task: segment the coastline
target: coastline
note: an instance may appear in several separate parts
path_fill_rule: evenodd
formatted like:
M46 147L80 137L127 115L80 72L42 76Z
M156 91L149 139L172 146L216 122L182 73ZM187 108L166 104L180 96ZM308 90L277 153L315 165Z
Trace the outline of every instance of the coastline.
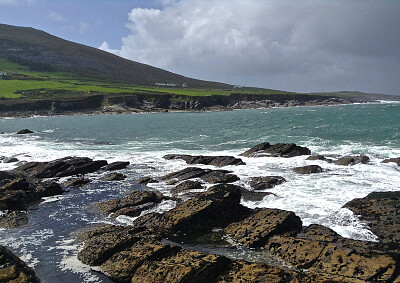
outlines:
M0 102L0 118L20 118L43 117L62 116L85 115L107 115L130 114L157 113L197 112L216 112L251 109L259 109L280 108L310 106L330 106L377 102L374 100L366 100L343 98L321 97L311 100L298 100L294 99L284 100L249 100L237 101L225 105L221 105L217 103L212 103L206 106L194 103L198 97L189 97L191 100L184 103L173 103L162 105L158 105L153 100L153 105L146 104L146 101L135 105L131 105L123 101L117 101L108 105L96 105L86 108L76 104L71 107L64 107L54 108L55 101L50 109L19 109L17 104L7 110ZM63 103L68 104L69 100Z

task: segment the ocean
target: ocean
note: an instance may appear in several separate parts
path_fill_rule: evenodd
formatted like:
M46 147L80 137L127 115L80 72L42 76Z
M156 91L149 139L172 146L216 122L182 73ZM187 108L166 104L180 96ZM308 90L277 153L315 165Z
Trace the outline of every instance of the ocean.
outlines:
M305 156L290 158L263 157L257 158L242 158L247 165L223 167L241 178L236 184L249 188L248 181L250 177L277 175L286 178L287 182L267 191L274 193L257 202L243 202L245 206L277 208L293 211L302 219L304 226L314 223L328 226L343 236L363 240L376 241L375 237L364 223L350 211L341 207L347 202L355 198L363 197L374 191L391 191L400 189L400 171L395 163L381 164L382 159L400 156L400 102L378 102L366 104L261 109L220 112L186 112L110 115L37 117L27 118L4 118L0 120L0 156L15 157L22 161L47 161L67 156L83 156L110 161L130 161L132 165L120 172L129 176L125 181L111 183L101 182L97 173L90 175L95 181L80 189L72 189L60 196L46 198L44 202L29 211L29 224L18 229L0 229L0 243L9 248L35 269L38 276L45 282L111 282L105 276L83 265L75 257L82 244L76 240L76 233L85 228L99 223L130 224L134 219L127 217L111 218L105 215L99 215L93 208L93 203L125 196L134 190L144 189L135 180L145 176L158 177L189 166L183 161L162 159L165 154L180 153L195 155L229 155L236 156L255 145L263 142L278 143L293 143L310 148L313 154L321 154L331 158L363 154L370 156L370 163L351 166L341 166L321 161L308 161ZM309 175L300 175L293 172L292 168L312 164L320 165L325 172ZM168 196L172 187L162 183L150 185ZM170 200L162 203L152 211L166 211L176 204ZM0 163L0 171L15 168L15 163ZM16 132L25 128L33 130L34 134L16 136Z

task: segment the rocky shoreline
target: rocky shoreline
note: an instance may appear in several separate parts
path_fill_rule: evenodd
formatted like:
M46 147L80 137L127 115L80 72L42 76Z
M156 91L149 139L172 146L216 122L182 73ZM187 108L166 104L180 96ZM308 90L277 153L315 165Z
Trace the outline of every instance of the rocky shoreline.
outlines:
M116 95L104 95L96 94L89 96L84 96L81 98L73 98L61 100L55 99L34 100L26 99L21 100L15 99L4 99L0 101L0 117L21 117L44 116L74 115L118 114L161 112L204 111L226 111L242 109L251 109L281 107L308 106L321 106L347 104L365 102L371 102L371 100L360 99L342 98L324 96L300 94L258 95L234 94L227 96L218 95L206 96L189 96L165 94L155 95L142 94L132 95L128 94L120 96Z
M264 191L291 181L279 176L255 176L248 181L252 190L233 184L240 179L229 170L220 169L226 166L247 166L240 157L226 156L198 156L170 154L163 157L168 160L180 159L188 164L187 168L156 178L143 176L138 182L143 184L143 190L135 191L123 198L98 203L94 205L98 212L113 217L125 215L136 219L128 226L102 225L79 233L79 238L84 244L77 257L83 263L100 270L116 282L200 282L206 280L213 282L400 282L400 219L399 208L400 192L375 192L361 199L354 199L343 206L351 210L369 224L371 230L379 239L379 243L344 238L326 226L312 224L304 227L301 220L294 212L278 209L251 209L242 205L241 200L260 200L271 192ZM86 174L101 172L105 181L111 182L125 179L119 171L129 167L129 163L124 161L109 163L105 160L94 160L84 157L66 157L48 162L31 162L22 164L10 171L0 171L0 209L4 211L0 217L0 225L8 229L26 225L28 209L40 203L43 197L58 195L67 192L68 188L82 186L91 181ZM369 164L368 156L348 156L333 160L320 155L312 155L308 148L290 144L278 144L262 143L240 154L249 158L267 157L274 158L288 158L303 156L309 160L321 160L343 166L352 166L359 163ZM18 282L39 282L32 271L5 248L0 246L0 279ZM244 259L219 252L220 246L229 249L246 249L259 255L253 259ZM162 213L144 213L166 200L175 201L176 207ZM316 164L291 169L298 174L317 174L325 170ZM172 186L171 195L164 195L145 184L160 182ZM204 169L195 165L209 165L214 169ZM207 247L208 252L194 248L194 246ZM70 177L68 181L60 183L61 177ZM397 162L397 159L389 159L383 162Z

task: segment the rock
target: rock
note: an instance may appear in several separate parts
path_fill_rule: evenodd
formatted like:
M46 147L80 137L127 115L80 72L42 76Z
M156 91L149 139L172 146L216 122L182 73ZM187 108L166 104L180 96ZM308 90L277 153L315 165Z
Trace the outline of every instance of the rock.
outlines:
M123 174L119 173L110 173L100 179L103 181L120 181L125 179L127 177Z
M325 156L321 155L312 155L314 156L310 156L305 160L312 160L310 161L321 160L326 160Z
M5 183L0 188L0 210L26 210L30 206L39 202L41 197L35 192L34 186L26 181L26 179L20 177Z
M369 157L364 155L359 155L361 156L349 157L342 157L335 161L333 161L334 164L339 165L346 166L353 165L361 163L363 164L367 164L368 163L370 159Z
M176 254L180 249L180 248L165 244L163 244L159 241L151 237L145 237L137 242L133 243L133 245L121 251L114 254L106 261L101 266L102 270L108 274L112 279L118 282L130 282L137 269L147 261L166 258L172 254ZM137 277L141 276L140 281L131 281L134 282L145 282L142 275L137 274Z
M141 212L155 206L156 204L161 202L164 197L163 196L152 191L148 191L142 192L137 191L122 199L116 199L104 202L98 203L96 206L104 213L108 214L113 213L113 216L116 217L120 215L125 215L133 217L140 215Z
M291 157L303 155L310 155L311 151L305 147L298 146L294 144L279 143L274 145L270 145L269 143L264 143L257 145L252 148L241 154L242 156L251 157L262 157L266 156L285 157Z
M162 177L161 176L161 180L168 180L175 179L179 181L182 181L190 179L199 177L203 175L212 171L213 170L207 169L203 169L195 167L188 167L184 169L179 171L168 174Z
M191 190L199 190L203 188L202 185L202 183L198 181L194 181L188 180L179 184L170 190L173 195L175 195Z
M104 169L106 171L120 170L125 168L131 163L127 161L116 161L118 162L113 162L107 165Z
M391 192L373 192L362 198L354 199L350 202L346 203L344 207L350 209L356 214L360 215L362 220L366 221L369 225L373 233L383 242L400 242L400 191L393 191Z
M40 197L47 197L51 196L58 195L62 194L64 192L59 184L55 182L51 181L43 181L45 182L41 182L36 188L36 191Z
M396 163L399 167L400 165L400 157L396 157L398 158L393 158L385 159L380 163L392 163L390 162Z
M27 134L34 133L34 132L28 129L22 129L24 130L20 130L20 131L16 133L19 134Z
M251 248L259 248L265 245L270 237L277 235L287 235L285 236L295 235L302 230L302 220L292 212L278 209L270 209L266 208L264 209L259 209L255 210L246 218L240 221L229 224L224 230L226 235L241 245Z
M0 282L13 282L18 283L16 282L25 283L39 283L40 281L36 276L33 270L29 267L21 260L5 247L0 245Z
M87 178L81 177L77 178L74 178L70 179L62 184L64 185L62 186L69 187L81 187L91 182L91 180Z
M142 178L141 178L138 180L137 181L138 184L141 184L146 185L150 183L158 183L158 181L150 177L144 177Z
M303 232L297 237L280 236L280 235L271 237L265 247L270 253L285 261L285 263L297 269L307 269L309 273L320 274L333 278L335 282L363 282L367 281L378 282L393 282L398 276L396 264L397 255L393 255L379 244L342 238L333 231L329 232L329 228L318 225L314 225L312 228Z
M231 183L240 180L236 175L232 174L231 173L230 175L231 171L221 170L213 170L199 177L204 181L208 183L216 184L217 183Z
M166 155L162 158L169 160L181 159L183 160L188 164L198 164L211 165L219 167L221 167L229 165L245 165L245 164L241 159L230 156L196 156L186 155L172 154L168 154L170 155Z
M243 200L246 201L255 201L253 202L261 201L263 200L265 196L273 194L274 193L269 192L265 192L251 191L246 189L242 187L240 187L241 191L241 195Z
M129 247L140 240L141 236L135 228L110 225L105 225L84 235L85 239L85 246L78 254L78 259L85 264L93 266L97 266L102 264L116 253Z
M286 179L282 177L278 176L268 176L266 177L254 177L250 179L250 186L255 190L260 190L269 189L275 186L283 183L286 182Z
M170 180L170 185L178 181L182 181L191 179L196 178L200 178L204 181L210 183L229 183L234 182L240 179L235 175L231 174L230 175L231 171L221 170L215 170L205 169L194 167L189 167L179 171L171 173L161 178L163 180Z
M26 212L22 211L12 211L1 215L0 218L0 227L7 229L12 229L20 227L20 226L28 224L28 217Z
M103 166L107 165L107 161L103 160L93 161L92 159L84 157L67 157L48 162L29 162L14 169L13 172L18 174L22 174L29 177L38 178L45 178L64 177L82 174L92 173L98 170Z
M11 158L5 158L3 159L3 163L14 163L19 161L20 160L14 157L9 157Z
M194 251L182 250L176 254L166 257L159 261L145 261L136 271L132 278L132 282L141 282L145 283L158 282L191 282L195 283L208 282L214 282L222 270L224 270L228 268L230 261L225 257Z
M299 174L306 174L319 173L323 171L323 170L320 166L316 165L310 165L306 166L293 168L293 171Z
M210 231L214 227L223 227L241 217L248 209L240 205L240 197L241 199L240 187L234 185L220 184L212 187L205 192L200 194L196 197L189 200L179 205L173 209L165 213L162 217L163 226L162 227L164 235L177 235L203 233Z
M293 270L266 265L261 263L252 263L241 261L233 261L228 271L224 274L219 277L217 281L219 283L244 282L278 282L282 283L289 282L295 283L296 282L322 282L310 274L306 274L301 272L297 272Z

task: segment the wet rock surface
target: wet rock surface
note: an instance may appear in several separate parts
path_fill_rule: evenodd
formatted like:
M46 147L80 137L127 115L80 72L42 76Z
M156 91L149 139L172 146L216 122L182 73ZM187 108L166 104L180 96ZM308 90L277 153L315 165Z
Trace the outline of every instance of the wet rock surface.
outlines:
M384 246L376 243L352 240L341 237L329 228L318 225L311 225L303 232L295 237L275 236L269 239L265 249L274 255L283 260L289 265L299 269L306 269L311 273L327 275L340 282L393 282L398 279L398 254L390 251Z
M24 129L19 131L18 130L17 134L27 134L34 133L34 132L28 129Z
M171 182L169 184L174 184L175 182L188 180L190 179L199 178L208 183L214 184L219 183L231 183L240 180L239 178L230 171L224 170L217 170L205 169L194 167L188 167L184 169L176 172L174 172L169 174L165 176L161 177L162 180Z
M251 178L249 183L252 189L257 190L263 190L272 188L277 185L279 185L287 181L286 180L286 179L282 177L278 176L268 176L266 177L255 177Z
M106 166L105 166L104 170L107 171L111 171L125 169L129 164L130 166L130 162L126 161L116 161L111 163Z
M303 229L301 219L292 212L276 209L259 209L251 210L240 205L240 187L225 184L215 186L191 199L180 204L173 209L162 214L152 213L140 217L127 227L105 225L85 233L83 237L85 246L78 255L79 260L89 265L98 266L114 280L118 282L202 282L208 280L212 282L395 282L399 279L400 257L398 243L383 244L346 239L327 227L314 224ZM243 246L252 248L282 261L282 266L273 266L260 262L248 262L188 249L173 243L176 236L204 235L216 227L221 227L226 237ZM173 241L164 241L164 237Z
M398 158L391 158L385 159L381 162L384 163L396 163L399 167L400 165L400 157L396 157Z
M263 157L267 156L278 157L292 157L304 155L310 155L311 151L305 147L298 146L295 144L280 143L273 145L267 142L263 143L257 145L252 148L241 154L242 156L251 157Z
M161 202L165 198L162 195L153 191L149 191L141 192L137 191L122 199L116 199L96 204L96 208L97 207L104 213L108 214L113 213L113 216L116 217L120 215L125 215L133 217L140 215L141 211L147 210L155 206L156 204Z
M171 190L172 195L176 195L175 196L181 193L184 193L191 190L198 190L203 188L202 183L198 181L187 180L179 184L173 188Z
M81 187L91 182L91 180L87 178L81 177L77 178L74 178L70 179L62 184L64 185L62 186L69 187Z
M362 220L366 221L369 225L372 232L379 237L382 242L391 242L400 243L400 191L393 191L391 192L374 192L369 194L363 198L354 199L350 202L346 203L344 207L352 210L355 214L360 215Z
M6 282L35 283L41 282L36 276L33 270L6 248L0 245L0 282Z
M120 181L125 179L127 177L124 174L120 173L110 173L100 179L103 181Z
M168 154L170 155L166 155L162 158L169 160L173 160L178 159L184 160L187 164L191 164L191 165L195 164L214 165L212 166L222 167L230 165L245 165L245 164L240 158L236 158L231 156L194 156L188 155L172 154Z
M371 159L367 156L363 155L358 155L360 156L348 157L342 157L335 161L333 161L334 164L339 165L346 166L355 165L360 163L363 164L367 164L370 160Z
M319 173L323 171L323 170L320 166L316 165L308 165L306 166L305 166L293 168L293 171L299 174L310 174Z
M269 238L275 235L294 235L301 231L302 227L302 220L292 212L276 209L265 209L259 209L255 210L247 217L241 221L232 223L225 228L224 231L226 235L241 245L251 248L259 248L265 245Z

